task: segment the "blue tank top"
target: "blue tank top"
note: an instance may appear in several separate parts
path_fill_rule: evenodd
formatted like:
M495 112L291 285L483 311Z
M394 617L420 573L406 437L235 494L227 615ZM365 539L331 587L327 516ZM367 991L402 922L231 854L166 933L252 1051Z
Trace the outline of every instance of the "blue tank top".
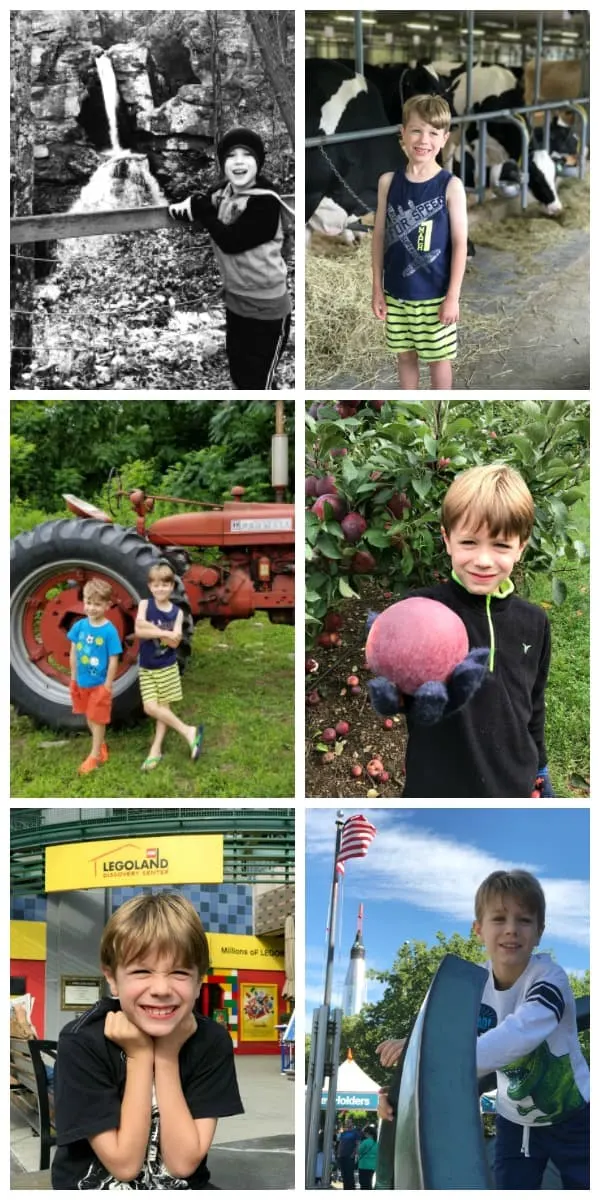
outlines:
M452 174L442 169L431 179L417 183L407 179L403 168L395 172L388 192L384 244L384 290L397 300L424 300L444 297L448 290L451 260L451 242L449 218L446 201L446 192Z
M139 661L140 667L147 669L159 669L169 667L177 662L177 653L175 649L162 643L159 638L140 640L140 648ZM173 630L180 610L173 604L167 612L158 608L152 596L147 602L146 619L150 622L166 630Z

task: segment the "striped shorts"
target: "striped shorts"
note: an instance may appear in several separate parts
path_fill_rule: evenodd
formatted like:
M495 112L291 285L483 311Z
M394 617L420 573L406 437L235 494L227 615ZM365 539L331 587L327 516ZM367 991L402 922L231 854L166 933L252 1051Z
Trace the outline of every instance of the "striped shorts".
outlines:
M438 319L438 311L444 297L420 301L400 301L385 293L387 312L385 327L387 348L393 353L397 354L412 350L416 351L419 360L426 362L451 360L456 358L457 348L457 324L447 325L441 324Z
M139 679L142 702L154 701L163 704L170 704L181 700L183 696L179 668L178 664L176 663L168 667L155 669L139 668Z

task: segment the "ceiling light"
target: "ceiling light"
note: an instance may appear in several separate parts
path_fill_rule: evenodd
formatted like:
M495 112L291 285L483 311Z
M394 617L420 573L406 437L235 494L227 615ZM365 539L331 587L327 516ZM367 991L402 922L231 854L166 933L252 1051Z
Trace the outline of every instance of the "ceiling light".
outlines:
M404 22L404 28L416 31L430 32L431 28L431 25L422 23L414 22Z

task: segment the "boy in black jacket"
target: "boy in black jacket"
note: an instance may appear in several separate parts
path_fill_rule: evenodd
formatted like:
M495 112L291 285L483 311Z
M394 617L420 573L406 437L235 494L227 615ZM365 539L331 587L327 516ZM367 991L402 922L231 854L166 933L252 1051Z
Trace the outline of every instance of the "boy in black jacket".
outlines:
M259 390L273 389L275 371L288 339L291 319L291 301L287 286L287 268L281 252L283 243L282 208L287 208L268 180L260 174L265 158L264 146L258 134L246 128L234 128L224 135L217 147L217 156L224 178L205 195L192 195L182 202L168 207L171 217L197 222L209 232L223 281L226 316L226 347L232 381L236 389Z
M231 1039L223 1026L192 1013L209 961L208 943L199 918L190 902L177 893L135 896L112 915L103 933L100 950L102 969L115 999L104 999L60 1032L55 1073L55 1110L57 1148L52 1167L52 1190L156 1190L212 1187L206 1160L219 1117L243 1112L235 1072Z
M546 684L550 660L550 627L543 609L517 596L510 576L527 545L534 523L533 499L522 477L510 466L492 464L467 470L453 481L442 504L442 535L453 567L450 581L412 593L440 601L461 616L469 636L469 648L490 647L489 669L480 690L464 708L434 725L422 725L411 719L411 699L405 699L409 736L406 757L405 798L504 798L554 795L548 775L544 736Z

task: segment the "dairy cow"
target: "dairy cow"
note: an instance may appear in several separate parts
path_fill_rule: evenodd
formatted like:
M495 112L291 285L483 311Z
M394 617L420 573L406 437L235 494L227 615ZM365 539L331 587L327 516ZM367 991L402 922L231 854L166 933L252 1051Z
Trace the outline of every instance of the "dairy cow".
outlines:
M332 202L326 213L322 212L316 217L330 225L337 208L349 214L376 210L378 178L387 171L394 170L401 166L402 158L396 135L384 136L306 149L306 219L309 223L325 196ZM361 75L335 60L307 59L306 64L306 132L308 137L358 131L387 126L389 122L377 89Z

